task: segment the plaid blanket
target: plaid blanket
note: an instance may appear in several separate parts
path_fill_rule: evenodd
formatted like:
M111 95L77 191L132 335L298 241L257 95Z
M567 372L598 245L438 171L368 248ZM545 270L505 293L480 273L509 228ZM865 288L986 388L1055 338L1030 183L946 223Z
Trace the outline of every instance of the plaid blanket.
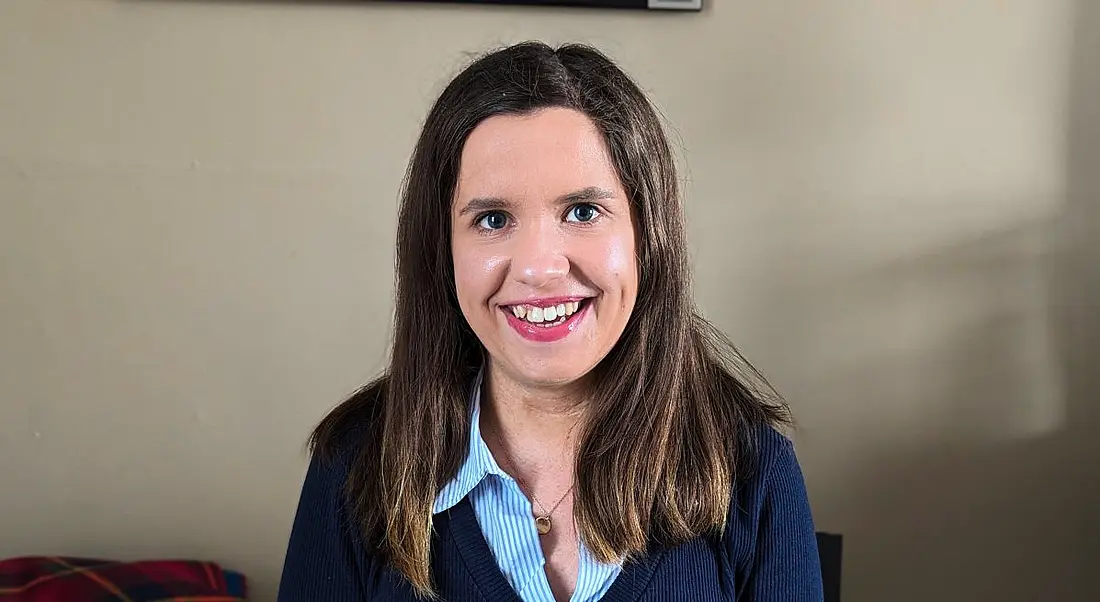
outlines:
M224 570L215 563L192 561L152 561L130 562L61 557L24 557L0 561L0 602L241 602L246 600L247 586L245 577L239 573Z

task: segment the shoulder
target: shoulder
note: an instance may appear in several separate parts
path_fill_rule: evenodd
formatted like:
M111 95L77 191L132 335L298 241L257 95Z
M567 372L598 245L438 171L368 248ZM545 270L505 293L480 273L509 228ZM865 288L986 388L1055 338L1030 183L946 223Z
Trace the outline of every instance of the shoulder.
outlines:
M363 387L331 411L316 427L310 436L310 447L314 461L326 464L343 465L345 468L356 465L361 457L371 455L364 453L376 439L375 434L382 419L382 410L387 381L383 377Z
M742 439L741 453L745 455L745 460L741 467L745 473L739 487L765 484L776 471L790 470L792 462L797 464L793 441L774 426L761 424L751 427Z
M377 591L386 584L383 568L366 545L354 508L356 500L348 494L363 479L363 459L370 457L365 452L370 440L371 422L370 389L366 388L333 410L316 428L311 439L311 454L288 544L279 591L279 602L314 600L350 601L363 599L363 592ZM391 597L371 597L366 599L395 599Z
M310 437L310 456L303 494L311 494L313 501L324 499L326 505L335 507L342 515L348 512L349 501L346 497L349 482L356 480L356 473L362 470L364 460L373 456L367 452L373 439L372 434L379 415L379 384L373 383L358 391L327 414L315 428Z
M745 457L741 465L741 472L734 486L727 520L726 537L755 539L761 533L760 522L776 511L785 512L790 508L807 504L806 494L802 481L802 476L791 439L771 426L759 425L744 437L742 453Z
M770 425L757 425L743 437L741 453L744 457L740 465L740 473L734 486L731 504L731 520L739 515L755 515L766 501L775 501L786 496L805 498L805 491L802 485L802 475L793 443L789 437ZM789 486L794 480L799 486L790 491Z
M372 488L368 486L376 481L379 454L370 451L377 446L377 427L380 420L380 402L383 383L375 382L361 389L330 412L315 428L310 438L310 458L303 486L301 504L320 512L328 512L323 523L344 530L349 524L358 522L357 506L366 499L372 498Z
M816 558L814 524L803 476L792 440L771 426L761 426L750 436L753 444L754 468L734 488L724 536L733 565L751 573L752 567L769 566L776 563L799 567L799 574L804 574L813 583Z

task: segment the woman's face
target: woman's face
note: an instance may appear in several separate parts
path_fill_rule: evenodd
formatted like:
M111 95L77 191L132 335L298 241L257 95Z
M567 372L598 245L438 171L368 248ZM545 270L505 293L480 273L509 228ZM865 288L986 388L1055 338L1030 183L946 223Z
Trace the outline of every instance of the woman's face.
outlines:
M629 203L600 132L585 114L568 109L548 108L523 116L504 115L487 118L471 132L464 147L452 211L452 248L458 301L464 316L488 352L494 373L527 387L559 386L576 382L590 372L607 354L622 334L635 303L638 286L634 225Z

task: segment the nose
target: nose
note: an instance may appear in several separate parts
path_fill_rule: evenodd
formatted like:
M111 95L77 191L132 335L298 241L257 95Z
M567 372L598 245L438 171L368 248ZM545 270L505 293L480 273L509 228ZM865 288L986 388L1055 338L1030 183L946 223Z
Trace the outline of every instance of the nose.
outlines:
M544 224L533 225L516 236L512 256L511 265L513 276L517 281L534 288L544 288L565 276L569 270L569 263L565 251L565 241L561 232L554 225Z

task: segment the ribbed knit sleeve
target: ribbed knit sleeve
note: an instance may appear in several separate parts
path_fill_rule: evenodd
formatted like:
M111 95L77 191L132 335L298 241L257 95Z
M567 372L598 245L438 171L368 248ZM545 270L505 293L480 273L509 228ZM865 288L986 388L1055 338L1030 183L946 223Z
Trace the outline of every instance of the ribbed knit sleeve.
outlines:
M362 553L356 528L348 521L343 487L347 474L346 465L337 459L323 461L315 457L311 460L304 482L288 546L277 598L278 602L363 602L368 599L362 587L372 570L368 557Z
M811 510L802 472L796 458L792 444L785 437L778 437L769 442L777 448L772 465L761 482L754 550L747 554L751 559L746 567L746 580L739 601L752 602L819 602L823 600L822 577Z

